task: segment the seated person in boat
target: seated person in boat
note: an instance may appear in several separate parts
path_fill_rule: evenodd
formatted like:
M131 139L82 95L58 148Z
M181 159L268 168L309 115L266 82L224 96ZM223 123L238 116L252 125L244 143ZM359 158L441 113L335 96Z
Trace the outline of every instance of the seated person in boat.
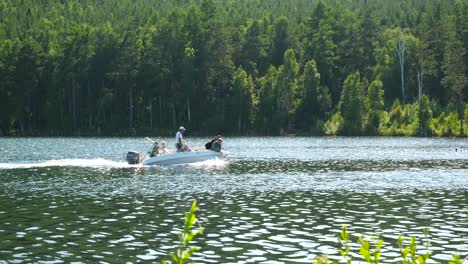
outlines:
M220 152L222 147L221 146L223 139L220 137L216 139L213 143L211 147L211 150L216 152Z
M160 153L160 148L157 142L156 141L149 153L150 157L154 157L159 155Z
M217 139L221 138L221 135L217 135L216 137L205 144L205 148L208 150L210 150L212 146L212 145Z
M184 142L183 138L183 134L185 131L185 129L182 125L180 128L179 126L179 130L176 134L176 146L177 152L181 152L190 151L190 149L186 143Z
M164 141L161 142L160 153L161 155L168 154L167 143Z

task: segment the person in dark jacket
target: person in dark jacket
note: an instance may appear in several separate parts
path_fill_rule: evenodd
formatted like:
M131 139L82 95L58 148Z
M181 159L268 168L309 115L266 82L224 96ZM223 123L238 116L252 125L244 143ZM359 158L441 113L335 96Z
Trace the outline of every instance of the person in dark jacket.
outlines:
M157 142L155 142L155 143L149 154L151 154L148 156L152 157L155 157L159 155L160 148Z
M209 150L212 148L212 144L218 139L221 138L221 135L217 135L215 138L205 144L205 148L208 150Z
M211 150L216 152L220 152L222 147L221 145L223 140L221 137L217 139L213 142L213 143L211 147Z

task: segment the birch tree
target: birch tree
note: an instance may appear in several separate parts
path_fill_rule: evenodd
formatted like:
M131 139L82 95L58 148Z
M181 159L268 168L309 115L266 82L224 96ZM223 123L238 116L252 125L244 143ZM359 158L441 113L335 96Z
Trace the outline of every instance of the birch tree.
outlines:
M387 89L394 89L395 91L384 92L386 95L390 95L394 98L400 98L404 101L412 94L416 94L416 91L409 91L405 88L407 85L408 77L410 73L416 73L418 70L418 56L419 39L410 33L408 29L402 29L398 27L388 29L383 32L380 37L384 45L376 49L375 54L377 61L377 65L374 69L374 79L381 79ZM394 81L397 79L394 73L398 69L400 82ZM416 79L413 79L413 84L416 85ZM399 92L396 92L397 87L399 87Z
M401 88L402 94L402 100L404 104L405 102L405 98L404 79L404 71L405 61L406 41L406 36L402 33L404 32L399 32L399 34L397 42L396 49L395 48L398 57L400 69Z

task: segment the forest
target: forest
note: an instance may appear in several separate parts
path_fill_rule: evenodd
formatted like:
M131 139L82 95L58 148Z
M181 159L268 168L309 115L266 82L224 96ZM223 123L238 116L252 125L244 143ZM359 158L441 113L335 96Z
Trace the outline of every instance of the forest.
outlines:
M0 136L104 136L171 135L183 124L191 135L211 135L215 134L264 136L287 135L398 136L468 136L467 66L468 62L468 0L195 0L0 0Z

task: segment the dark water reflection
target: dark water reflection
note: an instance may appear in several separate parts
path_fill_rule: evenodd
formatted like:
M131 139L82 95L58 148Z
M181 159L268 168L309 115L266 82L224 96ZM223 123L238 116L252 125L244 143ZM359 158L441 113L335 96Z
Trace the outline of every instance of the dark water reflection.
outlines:
M206 229L206 234L195 241L203 249L195 255L196 262L212 262L276 260L282 262L311 262L315 255L329 254L331 258L338 255L338 244L336 239L342 225L349 225L351 235L380 235L386 242L383 260L394 263L398 252L394 245L398 234L414 236L424 241L423 229L429 228L430 249L435 259L444 260L454 253L466 255L468 251L468 231L467 192L463 190L434 190L398 192L391 191L373 192L338 192L334 191L223 193L203 193L180 195L143 196L136 193L131 196L114 196L106 192L99 197L76 195L2 194L0 210L0 233L2 237L0 252L5 261L22 260L27 262L61 260L68 262L75 261L99 261L114 262L162 259L175 245L176 235L182 224L182 214L193 198L199 199L203 224Z
M421 246L428 238L433 262L447 262L453 252L468 257L468 152L452 152L455 146L467 147L467 141L452 140L398 139L347 139L326 141L321 154L317 154L317 139L300 139L300 145L313 146L303 157L280 147L295 143L289 139L269 139L247 142L251 145L281 146L270 153L261 153L254 149L250 151L243 148L247 139L237 139L230 143L231 158L226 161L216 161L188 166L152 167L128 166L112 153L121 148L128 149L133 140L97 139L69 141L59 139L62 143L81 151L70 154L56 146L50 147L51 139L45 139L34 147L53 148L55 154L28 154L26 162L18 159L23 140L0 142L0 152L9 154L0 164L0 262L106 262L110 263L160 261L176 247L177 235L183 224L183 214L194 200L198 198L205 234L194 241L202 250L194 255L194 261L205 263L283 262L311 263L315 256L326 254L332 259L339 259L337 237L342 225L348 225L354 241L360 235L384 238L386 251L382 252L383 262L395 262L399 254L395 247L397 235L416 236ZM103 148L102 156L91 154L98 144ZM48 160L42 156L57 158L61 152L64 159ZM278 152L283 152L283 159L277 156ZM422 231L429 228L428 237Z

